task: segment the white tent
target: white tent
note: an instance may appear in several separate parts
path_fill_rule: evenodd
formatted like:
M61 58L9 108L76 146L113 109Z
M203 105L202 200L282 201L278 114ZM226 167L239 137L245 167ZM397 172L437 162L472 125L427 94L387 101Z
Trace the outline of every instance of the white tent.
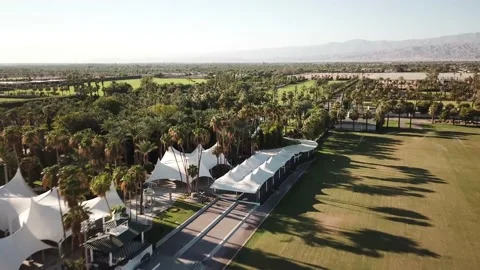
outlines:
M180 152L170 147L165 153L161 160L159 159L154 169L151 174L147 180L149 182L161 179L178 180L186 183L187 173L185 167L188 169L189 166L192 165L198 166L198 152L194 152L185 154L185 161ZM202 154L202 158L199 169L199 176L212 178L209 170L204 164L204 158ZM184 166L184 162L186 162L186 166Z
M0 239L0 269L19 269L25 259L37 252L42 250L52 248L52 247L44 243L40 240L35 237L28 227L24 226L19 230L12 235L4 238Z
M0 269L18 269L24 260L35 252L52 247L43 243L41 240L48 240L59 243L64 237L62 215L68 212L68 207L63 199L59 196L56 188L34 197L28 198L27 208L15 217L20 228L10 235L0 240ZM105 199L97 197L83 203L89 208L92 213L91 218L96 220L110 214L109 213ZM105 194L110 206L123 204L116 191L112 182L110 190ZM65 237L71 235L71 230L65 231Z
M210 169L214 167L218 164L225 164L229 166L231 166L227 159L226 158L223 153L220 154L218 158L218 163L217 161L217 157L213 153L214 150L218 144L218 141L217 143L208 149L204 150L202 155L202 163L204 162L205 165ZM206 161L203 161L204 157Z
M30 205L30 199L36 195L30 188L25 181L19 169L18 169L14 177L6 184L0 187L0 230L7 231L5 230L13 231L12 225L10 221L15 219L21 213L27 209Z
M123 205L124 203L118 195L113 182L112 182L109 190L106 194L106 198L97 197L92 199L85 202L84 203L85 206L88 207L91 212L91 219L96 220L106 216L110 215L109 207L108 206L112 207L118 205ZM108 205L106 204L108 200Z
M304 140L300 140L300 144L287 146L283 148L269 150L257 153L253 155L242 163L234 168L226 174L215 181L209 188L215 189L246 193L256 193L263 184L270 178L274 176L277 171L285 165L285 163L298 154L301 153L310 151L316 148L317 143L315 142Z

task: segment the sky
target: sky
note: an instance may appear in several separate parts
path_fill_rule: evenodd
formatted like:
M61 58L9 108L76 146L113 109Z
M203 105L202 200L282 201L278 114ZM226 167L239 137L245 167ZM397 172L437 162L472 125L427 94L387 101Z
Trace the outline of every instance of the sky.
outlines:
M116 0L57 0L0 0L0 63L75 63L98 62L130 62L167 59L178 56L186 56L220 52L291 46L318 45L330 42L340 42L354 39L377 40L392 40L415 39L474 32L480 32L480 0L264 0L134 0L130 1Z

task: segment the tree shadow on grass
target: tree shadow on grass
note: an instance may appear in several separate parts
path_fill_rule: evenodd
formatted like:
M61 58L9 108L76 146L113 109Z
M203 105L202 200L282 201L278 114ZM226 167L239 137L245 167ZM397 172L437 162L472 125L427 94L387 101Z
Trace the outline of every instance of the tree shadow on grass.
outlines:
M370 207L369 209L376 212L387 214L399 217L406 218L419 219L424 220L428 220L430 219L426 216L417 212L409 210L399 208L391 207Z
M439 257L439 255L427 249L420 248L417 242L406 237L398 236L371 229L363 229L353 232L348 231L341 233L353 243L354 248L355 248L365 255L373 257L382 257L380 252L403 253L412 253L421 256L425 256L437 258Z
M435 130L433 125L423 125L424 127L423 129L391 128L385 128L381 133L387 134L391 134L396 136L411 137L425 137L441 139L452 139L465 140L464 136L465 137L470 136L479 136L480 133L475 133L464 131L442 130Z
M317 265L283 257L279 256L275 254L265 252L261 250L256 249L252 249L244 247L238 257L235 258L234 264L229 265L226 269L244 269L247 267L251 267L257 269L289 269L296 270L294 269L303 270L317 269L322 270L328 270L328 268Z
M431 227L432 225L430 223L413 219L404 218L398 217L385 217L386 220L388 220L396 222L403 223L411 225L421 226L426 227Z
M380 166L390 168L396 170L403 175L403 177L397 178L384 178L372 176L368 176L368 178L382 181L398 183L413 184L417 185L418 184L426 184L430 183L443 184L447 183L445 181L435 176L428 170L423 168L404 166L377 164L368 162L356 161L352 161L355 165L360 166L373 166L377 167Z
M413 192L407 187L396 187L386 186L374 185L356 184L344 185L344 189L349 189L353 192L367 194L373 196L405 196L418 197L420 198L425 196L421 194Z
M345 133L341 133L337 136L333 136L326 141L326 145L337 153L345 155L363 155L379 159L398 160L398 158L394 157L392 154L397 146L401 145L402 141L388 137L369 134Z

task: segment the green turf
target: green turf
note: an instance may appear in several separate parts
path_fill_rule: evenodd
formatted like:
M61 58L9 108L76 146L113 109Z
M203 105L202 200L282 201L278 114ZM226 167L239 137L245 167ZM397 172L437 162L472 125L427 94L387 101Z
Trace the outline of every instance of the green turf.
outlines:
M168 84L172 83L177 84L189 84L205 82L207 80L203 79L197 79L177 78L154 78L153 81L159 84ZM139 87L140 85L140 80L142 79L130 79L128 80L120 80L116 81L117 83L124 82L129 83L135 89ZM27 94L33 90L22 90L18 89L13 91L8 91L9 93L20 94ZM70 91L68 93L59 91L59 95L70 95L74 94L74 89L71 85L70 87ZM111 85L112 81L105 81L104 84L105 87ZM101 89L99 92L99 96L103 96L103 92Z
M12 102L19 101L27 100L27 98L12 98L4 97L0 97L0 103L8 102Z
M298 92L302 91L303 86L307 87L307 92L304 94L308 93L308 88L309 88L315 84L315 80L309 80L295 84L288 85L280 88L277 91L278 95L278 98L281 102L281 98L283 94L283 92L291 92L295 91L295 87L297 87ZM327 83L331 84L336 83L340 83L344 81L330 81Z
M170 208L160 214L160 215L153 219L153 227L146 233L145 237L148 242L154 244L171 231L173 230L199 210L204 206L198 203L187 202L182 200L177 200Z
M426 125L424 130L408 131L391 129L388 134L338 133L331 136L326 142L314 163L302 180L287 195L238 255L230 269L477 269L480 264L480 170L478 154L480 150L480 129L436 124L434 131Z

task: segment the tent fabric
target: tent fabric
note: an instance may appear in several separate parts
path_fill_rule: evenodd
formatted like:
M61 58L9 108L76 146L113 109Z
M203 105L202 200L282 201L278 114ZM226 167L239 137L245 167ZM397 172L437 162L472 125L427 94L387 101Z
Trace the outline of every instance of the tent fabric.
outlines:
M273 149L256 153L242 163L231 170L226 174L215 181L209 188L244 193L256 193L266 181L274 176L277 171L281 168L293 157L302 153L310 151L317 147L317 143L312 141L304 140L299 140L301 144L287 146L283 148Z
M194 152L185 154L185 161L181 152L176 150L171 147L167 150L162 158L158 160L153 171L147 180L149 182L161 179L178 180L186 183L187 173L185 169L192 165L198 166L198 152L202 149L200 145ZM209 167L205 165L208 160L208 154L206 155L202 154L201 162L199 169L199 176L212 178L211 173L210 175ZM184 162L186 162L186 166L184 166ZM215 165L216 163L216 156L215 158Z
M7 237L0 239L0 250L2 251L0 254L0 269L19 269L25 259L37 252L42 250L52 248L52 247L44 243L40 240L34 236L29 227L24 226L19 230L13 234Z
M112 181L109 191L106 194L106 198L97 197L92 199L85 202L84 203L85 206L88 207L91 213L91 219L96 220L106 216L110 215L109 207L108 206L112 207L118 205L124 205L123 201L122 201L117 192ZM108 205L106 204L108 200Z
M0 187L0 230L7 231L5 230L13 231L10 221L16 219L18 215L27 209L30 205L30 199L36 195L27 184L24 179L19 169L18 169L14 177L6 184Z
M49 240L55 242L61 242L64 237L62 215L68 212L68 207L63 199L59 196L56 188L34 197L28 198L28 205L26 210L19 214L16 218L18 222L19 229L12 234L4 238L0 239L0 269L18 269L24 260L36 252L45 249L51 248L51 246L45 244L40 240ZM92 213L91 218L97 220L109 214L108 206L104 198L97 197L84 202L84 205L89 208ZM106 194L106 198L110 206L123 204L112 182L110 189ZM71 235L71 230L65 231L65 237Z

